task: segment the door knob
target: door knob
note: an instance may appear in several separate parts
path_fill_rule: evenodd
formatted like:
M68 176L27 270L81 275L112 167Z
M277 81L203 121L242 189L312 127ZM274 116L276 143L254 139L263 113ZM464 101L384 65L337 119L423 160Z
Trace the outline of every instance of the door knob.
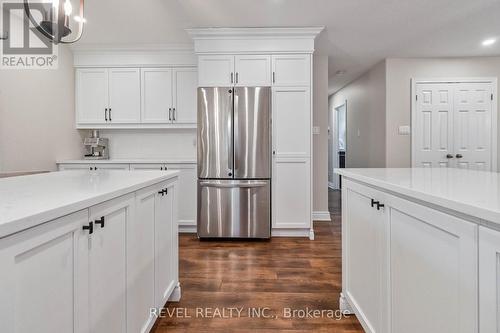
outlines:
M458 159L463 158L463 155L459 154L456 154L455 158L456 157Z
M446 157L448 159L452 159L453 157L453 155L451 154L447 154Z

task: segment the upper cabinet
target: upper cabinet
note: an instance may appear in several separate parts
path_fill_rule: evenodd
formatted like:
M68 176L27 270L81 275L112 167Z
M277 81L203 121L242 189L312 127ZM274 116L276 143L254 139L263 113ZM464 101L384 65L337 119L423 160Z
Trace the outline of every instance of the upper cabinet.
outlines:
M96 68L94 69L78 69L76 72L76 100L77 122L81 124L96 123L98 124L105 123L105 113L107 113L108 101L108 69Z
M172 69L166 68L146 68L141 70L142 114L142 123L167 123L171 121L172 95L171 93L173 84L172 75Z
M163 67L161 68L80 68L76 70L76 98L77 128L128 128L181 127L196 127L196 108L197 70L193 67L185 67L171 68Z
M235 86L271 86L271 56L267 55L237 55L235 58Z
M311 68L312 66L311 55L307 54L299 54L295 55L272 55L272 77L273 85L278 86L310 86L312 78L311 77Z
M140 121L140 76L139 69L133 68L113 68L108 70L109 85L108 89L109 93L108 114L108 122L113 123L136 123Z
M247 86L271 86L271 55L199 55L199 80L198 85L202 87Z
M76 98L77 124L105 124L136 123L140 121L140 78L138 69L130 68L117 68L107 69L100 68L96 69L77 69L76 74Z

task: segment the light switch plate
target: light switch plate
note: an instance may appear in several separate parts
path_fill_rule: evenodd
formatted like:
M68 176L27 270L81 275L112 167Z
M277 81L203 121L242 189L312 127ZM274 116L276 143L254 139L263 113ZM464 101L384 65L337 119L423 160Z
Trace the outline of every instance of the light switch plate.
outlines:
M411 131L410 126L406 125L401 125L403 126L399 126L398 130L398 134L401 135L410 135Z
M320 127L318 126L313 126L313 134L316 135L320 134Z

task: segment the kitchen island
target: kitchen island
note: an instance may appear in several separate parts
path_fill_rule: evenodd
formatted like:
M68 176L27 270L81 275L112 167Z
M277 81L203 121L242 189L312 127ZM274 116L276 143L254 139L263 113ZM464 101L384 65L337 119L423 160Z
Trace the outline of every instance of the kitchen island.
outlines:
M105 332L148 332L156 320L150 308L161 308L168 300L177 301L180 297L180 287L178 281L178 250L177 211L178 171L112 171L108 170L86 171L68 171L0 179L0 264L2 268L2 277L0 281L0 332L82 332L86 331Z
M499 332L500 314L500 280L497 275L500 270L500 177L498 173L446 168L438 169L418 168L414 169L339 169L335 172L343 176L342 203L342 291L340 305L342 309L354 312L367 332L462 332Z

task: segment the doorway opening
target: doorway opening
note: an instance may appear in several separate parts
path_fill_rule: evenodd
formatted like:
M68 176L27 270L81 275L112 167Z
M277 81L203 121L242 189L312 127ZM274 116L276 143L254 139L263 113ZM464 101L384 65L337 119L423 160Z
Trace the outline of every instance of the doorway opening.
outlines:
M331 107L329 114L329 188L332 189L337 190L341 189L341 177L333 172L335 168L345 168L346 155L347 151L347 100L343 104Z

